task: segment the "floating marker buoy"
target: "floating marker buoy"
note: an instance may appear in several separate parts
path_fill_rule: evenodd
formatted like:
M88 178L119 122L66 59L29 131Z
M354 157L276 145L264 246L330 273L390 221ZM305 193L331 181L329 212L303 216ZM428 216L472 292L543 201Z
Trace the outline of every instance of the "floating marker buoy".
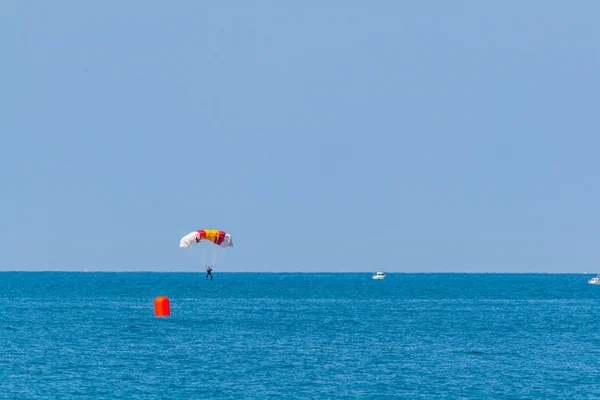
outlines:
M169 299L165 296L160 296L156 298L154 303L155 307L155 315L158 317L169 316L170 314L170 308Z

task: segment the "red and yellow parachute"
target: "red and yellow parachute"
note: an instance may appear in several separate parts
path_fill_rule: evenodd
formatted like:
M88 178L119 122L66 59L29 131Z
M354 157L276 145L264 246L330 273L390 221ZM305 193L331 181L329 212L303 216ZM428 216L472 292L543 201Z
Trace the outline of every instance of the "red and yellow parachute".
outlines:
M179 247L183 248L187 248L192 246L198 243L203 240L207 240L224 248L229 247L233 247L233 244L231 235L223 231L215 230L198 230L192 232L181 238Z

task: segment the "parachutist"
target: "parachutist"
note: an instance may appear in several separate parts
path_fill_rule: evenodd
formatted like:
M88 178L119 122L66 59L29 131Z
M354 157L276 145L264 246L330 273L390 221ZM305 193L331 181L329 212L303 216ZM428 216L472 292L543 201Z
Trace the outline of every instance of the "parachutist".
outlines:
M205 251L210 249L211 253L214 249L221 250L228 247L232 247L233 244L231 234L218 230L198 230L189 233L180 239L180 248L189 248L202 242L207 243L212 243L218 247L213 247L213 245L207 245L208 247L204 247ZM209 275L213 280L212 269L212 265L205 265L207 273L205 279L208 280ZM219 253L213 253L212 262L216 264L217 254ZM208 258L204 258L204 261L211 259L209 256Z

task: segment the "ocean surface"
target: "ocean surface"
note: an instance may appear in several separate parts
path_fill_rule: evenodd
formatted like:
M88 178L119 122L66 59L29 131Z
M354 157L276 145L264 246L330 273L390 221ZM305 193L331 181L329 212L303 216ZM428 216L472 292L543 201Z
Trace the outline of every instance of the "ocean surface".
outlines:
M335 399L439 398L600 399L600 285L586 284L591 275L501 274L388 274L387 280L373 281L370 274L310 274L214 273L214 280L205 282L203 273L0 273L0 399L96 398L147 399ZM154 299L158 296L170 297L171 317L154 317Z

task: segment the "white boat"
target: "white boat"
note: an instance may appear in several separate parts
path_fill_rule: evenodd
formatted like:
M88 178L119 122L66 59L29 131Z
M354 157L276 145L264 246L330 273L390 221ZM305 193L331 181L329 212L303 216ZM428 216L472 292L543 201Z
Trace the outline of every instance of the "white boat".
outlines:
M375 275L372 276L372 279L384 279L386 278L386 274L384 272L377 270L375 274Z
M600 284L600 274L597 275L597 276L589 280L588 281L589 284Z

